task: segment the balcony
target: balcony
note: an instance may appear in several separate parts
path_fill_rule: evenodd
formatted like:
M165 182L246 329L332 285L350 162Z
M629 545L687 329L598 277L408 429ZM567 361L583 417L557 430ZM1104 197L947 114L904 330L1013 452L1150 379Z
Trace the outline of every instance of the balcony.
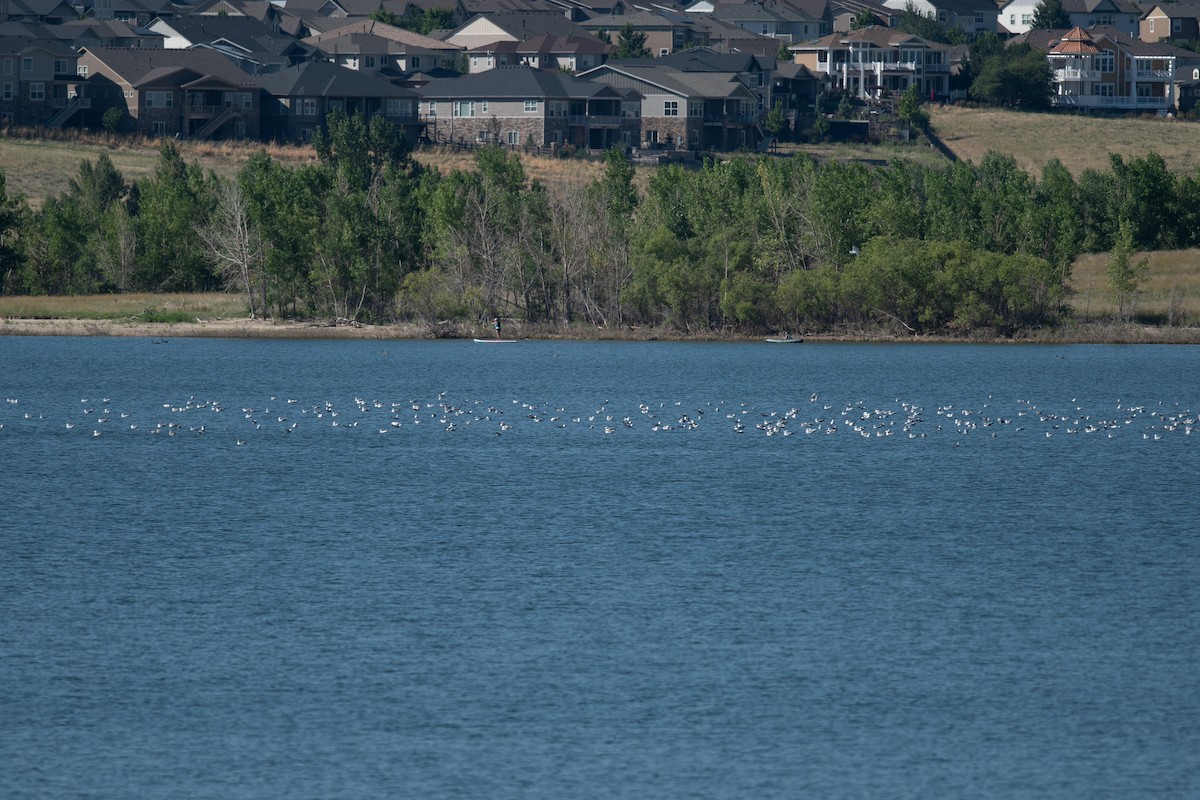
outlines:
M1153 96L1145 97L1111 96L1056 95L1052 98L1053 104L1059 107L1071 107L1101 109L1127 110L1138 109L1165 109L1170 107L1168 98Z
M1100 79L1102 73L1097 70L1073 68L1063 68L1054 71L1054 80L1059 81L1069 81L1096 80Z
M1140 80L1144 80L1167 81L1171 80L1173 76L1170 70L1139 69L1134 72L1134 78Z

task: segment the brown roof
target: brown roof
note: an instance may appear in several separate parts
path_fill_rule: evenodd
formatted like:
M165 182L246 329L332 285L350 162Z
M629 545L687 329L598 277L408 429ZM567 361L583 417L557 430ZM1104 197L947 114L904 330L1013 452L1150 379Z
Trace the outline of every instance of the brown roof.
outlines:
M1099 49L1089 35L1077 26L1067 33L1049 52L1056 54L1069 55L1090 55L1099 53Z

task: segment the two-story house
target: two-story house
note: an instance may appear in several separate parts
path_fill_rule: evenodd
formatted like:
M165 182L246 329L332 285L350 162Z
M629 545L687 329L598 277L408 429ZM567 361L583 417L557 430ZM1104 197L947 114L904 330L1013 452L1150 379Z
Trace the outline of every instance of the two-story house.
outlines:
M879 99L884 90L899 94L915 84L923 97L947 97L949 92L950 60L951 47L895 30L874 25L853 31L833 34L810 42L793 45L789 49L794 55L794 61L807 67L814 73L828 75L834 87L862 99Z
M0 119L5 124L32 125L54 125L62 122L53 118L63 112L74 98L68 96L76 81L76 54L71 48L59 42L34 40L22 37L0 36Z
M627 26L646 37L644 45L652 57L659 57L691 46L697 39L695 20L687 15L656 8L655 11L639 11L622 14L597 15L579 24L589 32L601 38L607 37L613 44L618 44L620 32Z
M414 142L420 135L421 129L417 115L417 95L413 90L399 86L375 74L348 69L328 62L314 61L301 64L257 77L257 83L263 92L262 130L265 137L280 141L309 141L331 111L338 110L350 115L380 116L399 128Z
M594 37L561 37L550 35L540 35L523 41L502 41L479 47L468 52L468 71L474 73L505 66L528 66L541 69L552 69L573 72L591 68L605 62L615 47Z
M1061 5L1069 20L1072 27L1079 27L1086 30L1095 26L1113 26L1131 37L1137 37L1142 11L1132 0L1061 0ZM1013 34L1022 34L1030 31L1033 18L1040 0L1012 0L1001 8L997 16L997 22L1001 29Z
M243 70L251 73L264 72L299 63L317 57L316 48L299 42L262 21L250 16L202 15L189 15L156 20L149 26L150 30L163 35L166 49L208 48L218 51L239 64Z
M1053 73L1055 94L1052 98L1053 105L1062 108L1086 108L1096 110L1164 113L1176 106L1176 48L1167 45L1142 42L1112 28L1095 28L1088 31L1076 27L1068 31L1034 30L1015 38L1013 42L1025 42L1046 52Z
M90 105L87 115L90 125L98 127L106 110L112 107L123 110L135 130L143 135L188 137L201 139L216 138L258 139L260 135L260 93L252 78L223 55L208 49L184 50L154 50L111 48L85 49L79 52L78 72L87 78L80 90Z
M756 146L761 139L759 96L747 86L736 72L690 71L655 62L631 61L611 62L580 74L585 78L624 91L632 91L641 96L642 147L687 150L730 150Z
M461 47L371 19L365 19L304 39L304 43L319 50L331 61L348 69L379 74L390 79L412 72L452 67L462 51Z
M783 43L791 43L809 40L832 32L832 16L827 0L755 0L743 3L717 2L702 0L687 7L688 14L709 14L714 18L734 25L747 32L776 39Z
M883 5L901 15L910 4L919 13L951 28L956 27L972 35L987 32L995 32L997 28L996 5L990 0L883 0Z
M636 143L639 133L638 100L601 83L580 79L563 73L526 67L505 67L452 78L433 79L420 88L420 115L428 137L435 142L494 143L511 146L552 146L565 144L594 149L605 149L622 144Z
M1200 40L1200 2L1181 2L1179 3L1165 3L1152 7L1140 21L1139 38L1147 42L1157 42L1165 40Z

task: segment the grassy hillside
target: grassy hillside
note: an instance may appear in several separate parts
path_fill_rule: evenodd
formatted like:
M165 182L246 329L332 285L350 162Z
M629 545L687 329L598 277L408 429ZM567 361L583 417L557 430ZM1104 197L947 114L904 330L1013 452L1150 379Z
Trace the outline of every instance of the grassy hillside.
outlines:
M1200 167L1200 124L1154 118L1104 118L1045 113L1021 113L994 109L947 106L931 109L932 125L938 136L961 158L977 164L991 150L1012 155L1021 167L1037 175L1051 158L1058 158L1076 177L1087 168L1107 170L1111 152L1126 157L1143 156L1153 151L1163 157L1171 171L1177 174L1190 174Z

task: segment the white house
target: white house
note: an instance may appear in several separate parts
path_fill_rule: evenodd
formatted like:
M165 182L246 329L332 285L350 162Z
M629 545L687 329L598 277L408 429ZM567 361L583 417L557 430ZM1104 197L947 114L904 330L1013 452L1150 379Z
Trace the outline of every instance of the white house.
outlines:
M1095 26L1113 27L1134 38L1138 37L1141 11L1131 0L1061 0L1061 4L1070 20L1070 26L1086 30ZM1030 29L1036 8L1041 0L1014 0L1002 7L997 19L1000 28L1015 34L1027 33Z

